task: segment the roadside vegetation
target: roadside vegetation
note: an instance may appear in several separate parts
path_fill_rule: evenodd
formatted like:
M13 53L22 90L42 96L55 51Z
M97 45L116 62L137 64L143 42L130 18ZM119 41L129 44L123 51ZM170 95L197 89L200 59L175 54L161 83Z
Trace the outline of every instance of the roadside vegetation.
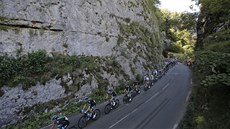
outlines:
M87 74L91 74L95 75L95 77L99 84L98 88L93 90L89 97L94 98L97 102L99 104L109 99L107 93L108 80L102 78L99 74L102 70L109 72L118 76L121 75L125 77L125 79L120 80L115 90L118 94L122 94L125 88L126 83L132 84L133 80L129 80L128 76L121 70L121 66L114 60L108 57L104 58L95 57L79 56L75 56L55 55L52 57L48 57L45 51L39 51L30 53L21 57L21 56L16 57L2 56L1 74L2 78L6 79L5 83L2 79L2 84L8 85L12 83L9 83L20 75L24 78L24 80L20 80L16 83L21 83L25 90L31 86L30 83L24 83L25 82L30 81L32 75L34 82L41 81L40 78L48 74L45 79L46 80L52 79L54 77L58 78L62 75L66 75L67 73L81 70L85 70ZM26 117L22 119L18 123L7 126L2 129L16 129L25 128L30 129L39 128L51 123L50 118L53 114L50 110L57 106L61 109L54 113L68 116L74 113L79 112L82 107L82 100L77 100L73 102L68 102L66 105L66 100L71 100L76 96L72 95L57 100L53 100L46 103L37 104L31 107L27 107L22 110L17 114L25 114L33 110L33 113ZM70 93L80 89L82 85L87 83L91 83L92 79L87 79L87 81L75 84L72 85L70 89L66 89ZM141 75L137 75L136 81L143 82ZM6 70L16 71L14 74L8 74ZM29 62L35 61L32 59L37 59L34 64ZM76 79L81 79L77 77L71 76ZM82 73L77 74L81 77ZM14 78L8 80L6 78ZM64 82L62 86L65 87ZM10 85L13 87L17 85ZM26 61L28 63L22 63ZM17 64L20 63L20 65Z
M15 87L21 85L25 91L34 86L38 83L45 85L46 81L53 79L53 78L62 80L61 84L65 90L66 93L71 93L67 97L56 100L53 100L46 103L39 103L31 107L26 107L16 113L19 114L27 114L33 111L33 113L22 119L22 120L15 124L3 128L6 129L10 128L14 129L25 128L30 129L35 128L39 128L50 123L51 110L56 107L60 108L56 113L58 114L69 115L73 113L78 112L81 108L82 103L79 99L73 102L66 102L66 100L74 100L74 94L85 84L91 84L93 76L97 80L98 84L98 88L93 90L89 96L96 99L97 103L103 102L107 100L107 96L106 91L109 84L108 80L103 78L101 75L103 71L107 72L118 77L123 76L125 80L120 80L116 90L120 95L125 86L125 82L129 81L129 77L124 72L121 68L120 64L110 57L106 57L78 56L72 56L57 54L53 54L52 58L44 51L40 50L38 51L22 55L19 54L15 57L5 55L0 57L0 86L2 87L5 85L12 87ZM62 77L69 74L74 83L69 86L65 83ZM84 73L90 76L86 78L85 80ZM0 95L3 96L4 92L0 90Z
M121 69L120 64L113 59L109 57L99 58L101 57L83 56L72 56L57 54L53 54L53 57L49 57L45 51L40 50L35 52L29 53L26 55L19 55L16 57L4 55L5 56L0 56L0 87L3 87L5 85L12 87L18 86L20 84L25 91L32 86L35 86L38 81L41 84L45 85L46 81L54 78L58 79L65 75L69 73L74 81L79 82L83 71L85 71L87 75L91 73L97 75L96 73L99 73L103 71L107 71L108 73L117 74L115 75L121 74L127 77L127 76ZM100 76L95 79L104 80ZM86 83L90 83L93 79L89 79ZM76 85L85 85L79 83Z
M70 115L79 111L80 111L82 104L81 100L77 100L74 102L68 102L65 100L71 100L75 97L72 93L78 92L83 84L90 84L93 77L98 81L98 88L93 90L89 96L96 99L98 104L107 100L107 96L106 91L109 84L108 80L102 77L103 72L106 72L116 76L117 78L121 76L124 77L119 82L115 90L118 94L122 94L125 88L126 83L132 84L134 82L129 77L122 69L120 64L115 59L111 57L78 56L69 56L56 53L52 53L52 56L48 56L46 52L42 50L22 55L22 50L19 49L16 57L6 55L0 56L0 89L6 85L12 87L21 86L25 91L39 83L44 85L51 79L61 79L61 84L65 89L65 93L71 93L67 97L45 103L39 103L31 107L27 107L16 113L21 114L26 114L33 111L28 117L22 118L21 121L3 128L4 129L19 129L23 128L30 129L37 129L51 123L50 118L53 114L52 109L56 108L60 109L54 114ZM138 41L149 47L146 53L148 61L153 60L157 62L162 59L157 59L157 55L162 54L158 52L163 49L160 43L162 37L156 33L151 33L149 30L138 23L130 20L130 18L123 18L124 21L131 25L121 24L119 29L124 30L121 35L118 35L118 45L123 43L129 35L136 34ZM158 20L155 18L161 16L157 13L155 17L154 11L160 11L154 5L158 3L158 0L146 0L142 3L146 6L145 11L145 17L149 22L150 25L158 25ZM74 83L69 86L68 87L62 77L69 74ZM131 49L135 52L134 44L137 42L133 40L128 43L128 48ZM143 77L139 74L135 75L138 82L143 82ZM90 75L86 79L82 80L84 74ZM146 70L153 66L145 64ZM62 46L66 48L71 47L64 43ZM0 97L4 95L4 92L0 90ZM136 6L129 2L130 8ZM158 51L153 50L153 48L157 48L160 50ZM149 13L152 17L147 17ZM135 69L131 71L134 73ZM101 3L100 0L97 1Z
M229 129L230 125L230 102L229 104L230 96L230 40L229 36L230 28L229 20L230 14L230 7L229 9L230 1L228 0L199 0L198 3L202 5L201 11L199 17L197 24L198 31L203 33L198 33L198 37L196 47L195 56L195 60L193 66L191 67L193 72L193 81L194 81L192 94L189 102L186 114L184 118L179 127L182 129Z

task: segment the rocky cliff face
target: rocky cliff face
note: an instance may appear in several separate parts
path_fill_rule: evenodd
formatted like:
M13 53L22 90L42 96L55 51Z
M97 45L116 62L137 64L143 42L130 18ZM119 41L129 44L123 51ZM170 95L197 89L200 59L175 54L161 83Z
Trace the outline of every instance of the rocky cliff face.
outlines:
M43 49L51 56L55 53L67 55L88 56L111 57L121 65L121 70L133 80L137 74L143 75L154 67L160 67L162 64L162 39L159 30L158 21L153 11L153 5L146 0L51 0L47 1L37 0L0 0L0 54L5 56L5 54L14 56L18 54L24 54ZM42 85L38 81L34 87L30 88L26 91L23 91L19 83L16 88L10 88L6 85L1 89L4 93L1 97L0 101L1 105L0 110L0 125L14 122L26 114L19 114L24 111L26 107L32 107L38 103L43 103L62 98L69 97L70 93L65 93L65 89L60 79L54 78ZM77 92L73 93L74 97L91 92L91 89L98 87L98 81L95 75L90 75L91 80L89 84L83 85ZM107 71L100 72L100 77L107 79L109 85L117 85L120 79L124 79L124 75L118 76L113 75ZM70 72L61 79L69 81L64 81L66 86L71 86L75 81L73 76L69 77ZM82 72L85 79L90 78L83 69Z
M39 49L44 49L48 52L58 52L73 55L73 54L80 55L109 56L113 54L112 48L117 45L117 38L120 33L118 22L124 22L125 20L136 21L140 23L151 31L158 31L158 28L147 24L142 15L144 10L142 3L134 0L130 1L121 1L117 0L113 1L87 0L82 0L78 1L74 0L57 0L47 1L27 0L22 2L19 0L15 1L11 0L3 0L1 3L1 27L0 52L2 53L15 54L19 48L26 52L35 51Z

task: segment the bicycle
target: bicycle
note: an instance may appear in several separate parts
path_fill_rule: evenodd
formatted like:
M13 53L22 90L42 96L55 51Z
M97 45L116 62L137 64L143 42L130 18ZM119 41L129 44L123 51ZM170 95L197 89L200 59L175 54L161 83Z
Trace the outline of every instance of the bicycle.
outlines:
M130 92L126 94L125 94L123 98L123 102L124 104L129 103L131 103L133 98L131 92Z
M146 91L151 88L151 82L149 81L147 81L144 87L145 92Z
M86 113L83 109L81 112L83 114L78 121L78 127L81 129L87 126L88 121L92 120L96 120L100 118L101 113L99 109L95 109L93 114L92 113L88 111ZM95 117L93 117L93 116L94 113Z
M105 106L104 111L105 114L108 114L110 111L119 107L119 100L117 99L112 99L114 100L109 100L108 104Z
M137 87L131 91L131 94L133 98L140 94L141 93L141 89L138 87Z

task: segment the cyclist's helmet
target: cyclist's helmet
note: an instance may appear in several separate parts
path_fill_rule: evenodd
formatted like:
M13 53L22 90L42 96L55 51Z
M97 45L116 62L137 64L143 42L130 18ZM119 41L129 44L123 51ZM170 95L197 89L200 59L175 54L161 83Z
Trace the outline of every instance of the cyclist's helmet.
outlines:
M88 96L84 96L84 99L87 100L89 99Z
M126 84L126 88L130 88L132 87L128 84L127 86Z
M112 93L112 89L108 89L108 93Z
M59 118L57 117L59 116L55 115L51 117L51 120L57 120Z

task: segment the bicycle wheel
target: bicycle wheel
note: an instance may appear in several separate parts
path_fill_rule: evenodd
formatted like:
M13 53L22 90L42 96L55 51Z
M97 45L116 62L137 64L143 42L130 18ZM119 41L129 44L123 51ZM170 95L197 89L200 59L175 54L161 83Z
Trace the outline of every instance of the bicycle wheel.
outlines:
M140 94L141 92L140 88L137 93Z
M133 98L132 97L128 97L128 102L131 103Z
M87 117L86 116L82 116L79 120L78 123L78 127L81 129L85 127L86 127L87 123Z
M125 105L128 101L128 96L126 94L123 98L123 102Z
M137 91L133 91L132 93L131 91L131 96L134 97L137 95L136 92Z
M117 108L119 107L119 103L120 104L118 99L116 99L115 102L116 103L114 107Z
M147 88L150 89L151 87L149 84Z
M99 119L101 114L100 110L98 109L97 108L94 112L96 115L94 119L95 120Z
M146 86L145 84L144 89L144 91L147 91L149 89L147 84Z
M107 114L110 112L111 108L112 108L110 103L109 103L105 106L104 111L104 113Z

